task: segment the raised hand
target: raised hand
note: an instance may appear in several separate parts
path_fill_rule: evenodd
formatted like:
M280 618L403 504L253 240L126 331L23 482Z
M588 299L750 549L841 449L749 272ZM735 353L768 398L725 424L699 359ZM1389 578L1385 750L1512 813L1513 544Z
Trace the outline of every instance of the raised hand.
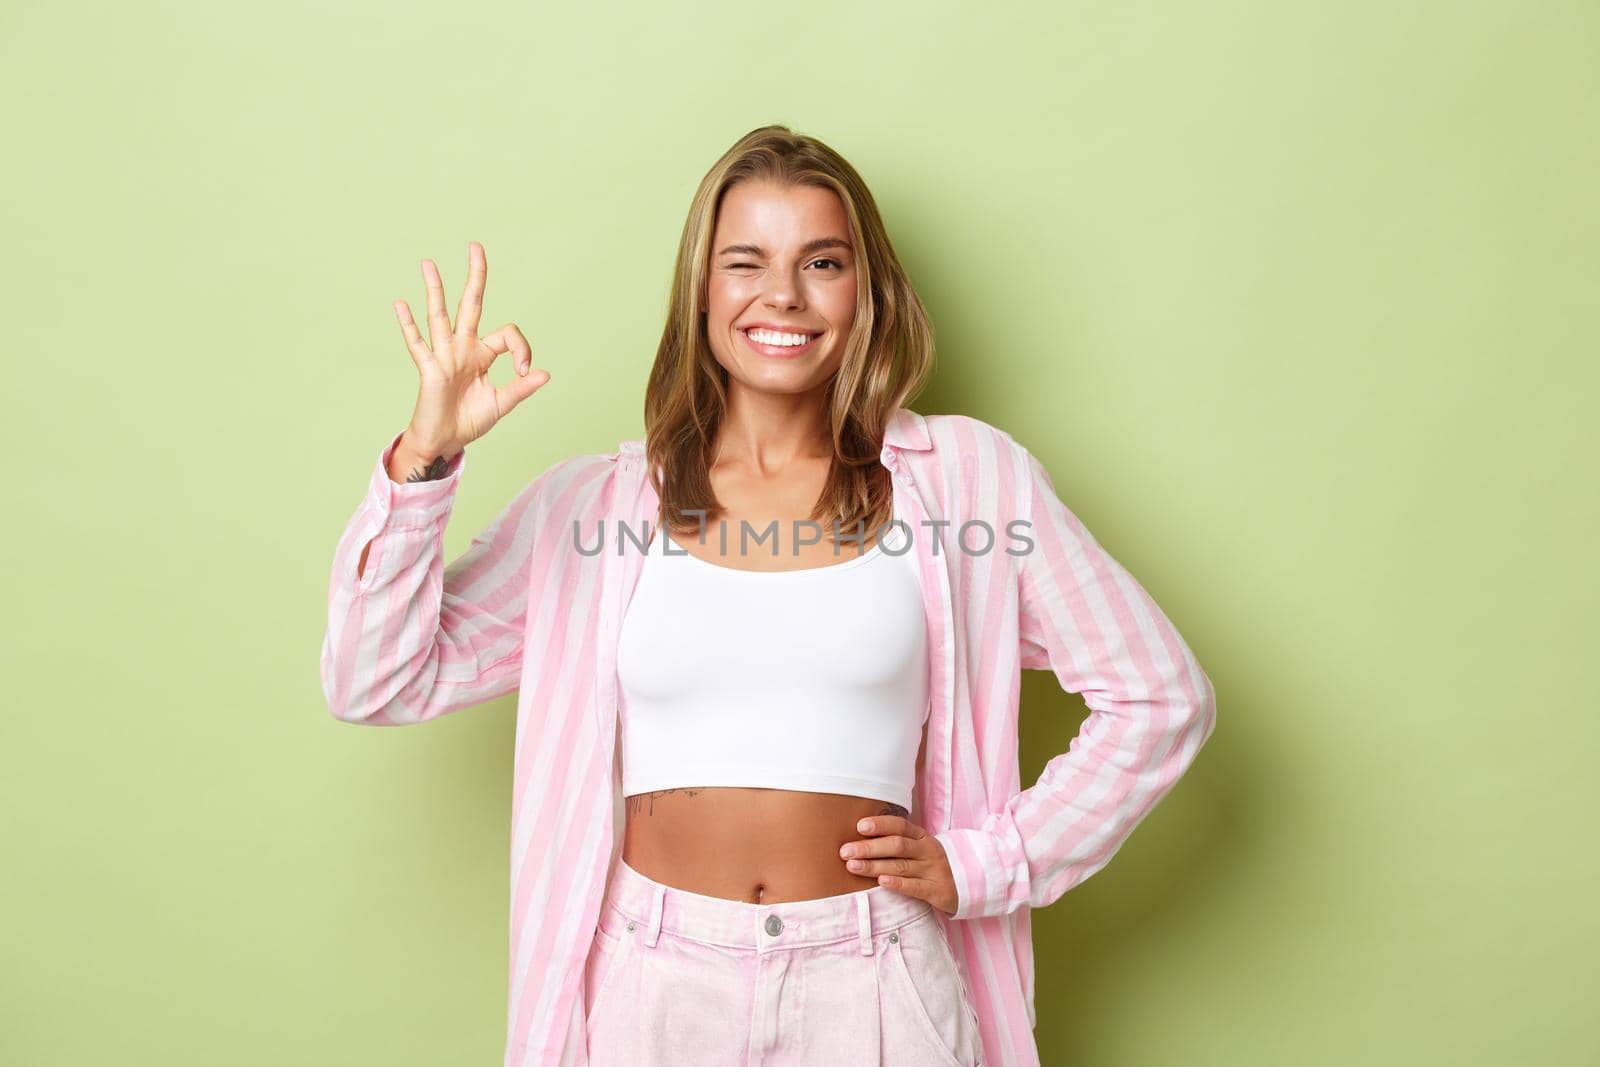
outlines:
M531 368L531 347L520 329L512 322L480 338L478 331L487 277L486 255L481 244L469 242L469 273L452 326L446 311L444 286L436 264L427 258L422 261L428 305L428 338L425 343L404 299L393 304L409 351L420 376L417 405L401 442L407 457L397 464L402 470L414 464L426 468L448 461L469 443L483 436L502 418L549 380L549 372ZM489 380L489 369L499 355L513 351L516 376L504 387L495 387Z

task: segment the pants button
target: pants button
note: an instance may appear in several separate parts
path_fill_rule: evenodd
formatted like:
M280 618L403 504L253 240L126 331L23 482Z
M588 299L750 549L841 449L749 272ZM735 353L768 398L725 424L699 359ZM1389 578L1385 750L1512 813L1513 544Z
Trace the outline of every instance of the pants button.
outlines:
M765 929L768 934L774 936L778 935L783 930L783 924L781 919L775 914L769 914L765 921Z

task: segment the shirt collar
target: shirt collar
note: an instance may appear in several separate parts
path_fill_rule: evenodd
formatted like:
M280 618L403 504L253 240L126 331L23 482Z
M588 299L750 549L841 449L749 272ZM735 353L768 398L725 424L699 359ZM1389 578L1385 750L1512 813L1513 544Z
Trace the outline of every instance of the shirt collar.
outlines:
M901 450L927 451L933 447L924 416L908 408L900 407L892 414L885 431L884 440L885 445Z

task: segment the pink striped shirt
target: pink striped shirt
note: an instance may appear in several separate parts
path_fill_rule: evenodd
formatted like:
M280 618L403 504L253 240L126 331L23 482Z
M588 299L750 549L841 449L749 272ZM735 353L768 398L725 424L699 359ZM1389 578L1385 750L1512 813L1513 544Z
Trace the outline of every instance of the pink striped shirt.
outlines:
M1213 685L1163 611L1058 498L1045 467L1009 434L974 417L900 409L887 427L879 460L891 471L898 512L911 527L928 621L931 706L910 819L933 832L948 852L960 903L953 918L939 910L979 1016L988 1067L1037 1066L1031 914L1100 870L1190 765L1215 726ZM659 499L647 475L643 440L622 441L616 452L575 455L546 468L451 563L442 560L443 533L466 462L463 452L440 480L397 485L385 471L399 434L379 454L367 492L336 547L320 670L332 715L346 722L388 726L420 723L518 690L513 790L507 1067L586 1066L582 975L610 867L620 853L623 826L615 655L620 622L637 578ZM1019 783L1018 717L1021 669L1051 670L1065 690L1081 694L1090 712L1077 736L1026 790ZM356 577L361 549L371 541L366 571Z

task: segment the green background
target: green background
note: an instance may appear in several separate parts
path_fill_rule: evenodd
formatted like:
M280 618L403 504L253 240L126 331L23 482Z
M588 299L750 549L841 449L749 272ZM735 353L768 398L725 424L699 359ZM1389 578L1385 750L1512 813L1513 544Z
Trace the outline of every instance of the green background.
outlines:
M553 381L474 449L445 547L452 557L531 476L559 458L637 436L678 233L696 181L738 135L772 121L824 138L864 173L938 330L938 372L915 409L972 414L1005 428L1045 460L1064 499L1172 616L1216 684L1220 725L1195 767L1103 872L1036 915L1039 1043L1048 1065L1600 1063L1596 825L1596 296L1600 289L1600 10L1592 3L850 3L794 5L11 4L0 18L8 155L3 171L7 505L0 1060L13 1064L499 1064L503 1045L512 696L419 728L359 729L330 718L317 681L330 555L381 447L409 420L416 380L389 303L425 307L418 260L437 259L455 305L470 239L484 242L491 265L485 325L518 322ZM1075 733L1084 705L1032 671L1024 689L1024 782Z

